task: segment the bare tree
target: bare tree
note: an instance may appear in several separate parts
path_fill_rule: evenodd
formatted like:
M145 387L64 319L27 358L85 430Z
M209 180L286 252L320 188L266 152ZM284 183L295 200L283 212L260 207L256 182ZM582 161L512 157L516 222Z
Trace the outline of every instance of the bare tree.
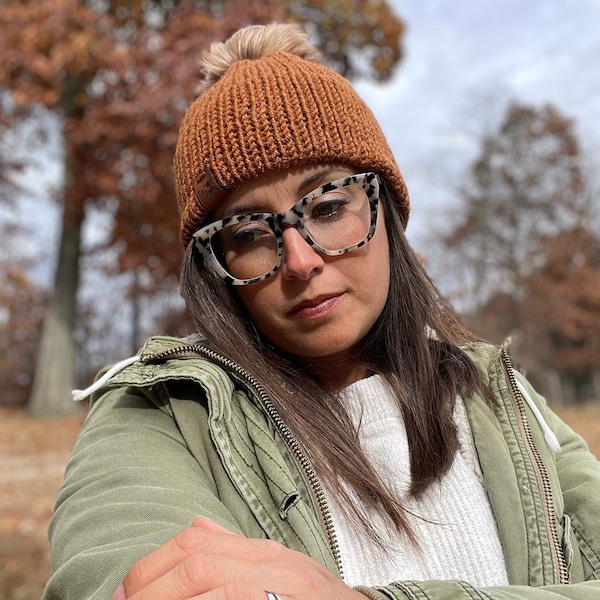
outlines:
M448 271L457 273L463 287L459 293L471 298L470 304L463 304L467 321L477 333L497 343L512 334L518 343L513 351L543 385L549 370L564 380L568 372L583 374L583 379L592 377L593 364L598 365L599 330L590 324L600 321L600 281L597 277L597 233L590 227L595 217L594 206L583 166L584 162L571 120L549 105L538 108L512 102L499 128L482 136L480 153L470 168L467 180L460 189L459 203L448 231L440 239ZM571 350L570 360L565 360L565 351Z

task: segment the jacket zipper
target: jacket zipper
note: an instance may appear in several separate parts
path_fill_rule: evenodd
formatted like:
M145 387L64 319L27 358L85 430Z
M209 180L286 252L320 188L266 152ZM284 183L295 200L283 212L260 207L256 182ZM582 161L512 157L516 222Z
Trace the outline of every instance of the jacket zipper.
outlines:
M322 487L317 475L308 458L298 442L279 414L268 394L254 377L234 362L207 347L193 344L187 344L142 357L141 361L146 364L191 354L205 357L234 373L255 392L268 414L304 472L317 504L328 543L342 580L344 577L339 545L333 524L333 519Z
M516 381L512 364L505 350L502 350L501 356L512 393L516 403L520 423L526 443L532 457L538 481L541 487L543 508L546 519L546 525L550 538L553 560L557 576L556 584L567 584L570 580L563 550L554 523L556 519L555 510L552 498L552 492L548 473L533 439L530 426L525 411L525 403Z

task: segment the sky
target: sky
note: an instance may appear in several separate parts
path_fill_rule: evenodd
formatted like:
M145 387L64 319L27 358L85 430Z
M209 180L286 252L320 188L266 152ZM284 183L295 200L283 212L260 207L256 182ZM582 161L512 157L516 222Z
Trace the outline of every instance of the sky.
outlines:
M508 101L512 99L537 106L550 102L563 114L573 119L584 149L600 158L600 0L388 0L406 24L405 55L392 80L384 85L359 82L356 87L380 122L408 185L412 208L407 235L417 249L426 244L431 227L453 202L452 185L465 171L477 150L477 133L483 125L497 121ZM27 209L30 217L39 214L41 219L37 240L43 244L46 259L51 262L59 215L36 210L35 191L45 179L52 181L60 172L60 166L51 154L29 180L33 201ZM97 218L87 232L101 230Z
M579 138L585 151L600 159L600 0L389 0L397 13L406 22L405 55L391 82L384 85L358 83L357 88L380 122L407 183L412 207L408 236L416 247L423 242L431 222L450 200L451 183L465 170L477 151L477 132L485 124L497 122L507 101L514 100L536 106L551 103L564 115L574 120Z

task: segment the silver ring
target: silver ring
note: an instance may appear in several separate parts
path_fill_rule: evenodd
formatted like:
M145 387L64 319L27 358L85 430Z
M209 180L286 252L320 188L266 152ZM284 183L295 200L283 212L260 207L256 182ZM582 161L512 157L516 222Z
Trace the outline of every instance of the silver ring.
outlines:
M267 591L265 589L266 597L267 595L267 600L282 600L280 596L277 594L273 592Z

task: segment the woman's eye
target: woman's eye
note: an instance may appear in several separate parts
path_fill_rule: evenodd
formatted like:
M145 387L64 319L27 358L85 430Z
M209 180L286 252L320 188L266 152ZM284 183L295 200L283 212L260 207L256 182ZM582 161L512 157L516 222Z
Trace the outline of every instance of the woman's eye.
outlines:
M347 203L347 199L343 198L335 198L320 201L311 207L311 219L314 219L337 216Z
M233 234L232 239L235 244L246 245L255 243L260 237L267 235L271 235L271 232L269 228L265 226L260 226L253 224L248 226L237 228Z

